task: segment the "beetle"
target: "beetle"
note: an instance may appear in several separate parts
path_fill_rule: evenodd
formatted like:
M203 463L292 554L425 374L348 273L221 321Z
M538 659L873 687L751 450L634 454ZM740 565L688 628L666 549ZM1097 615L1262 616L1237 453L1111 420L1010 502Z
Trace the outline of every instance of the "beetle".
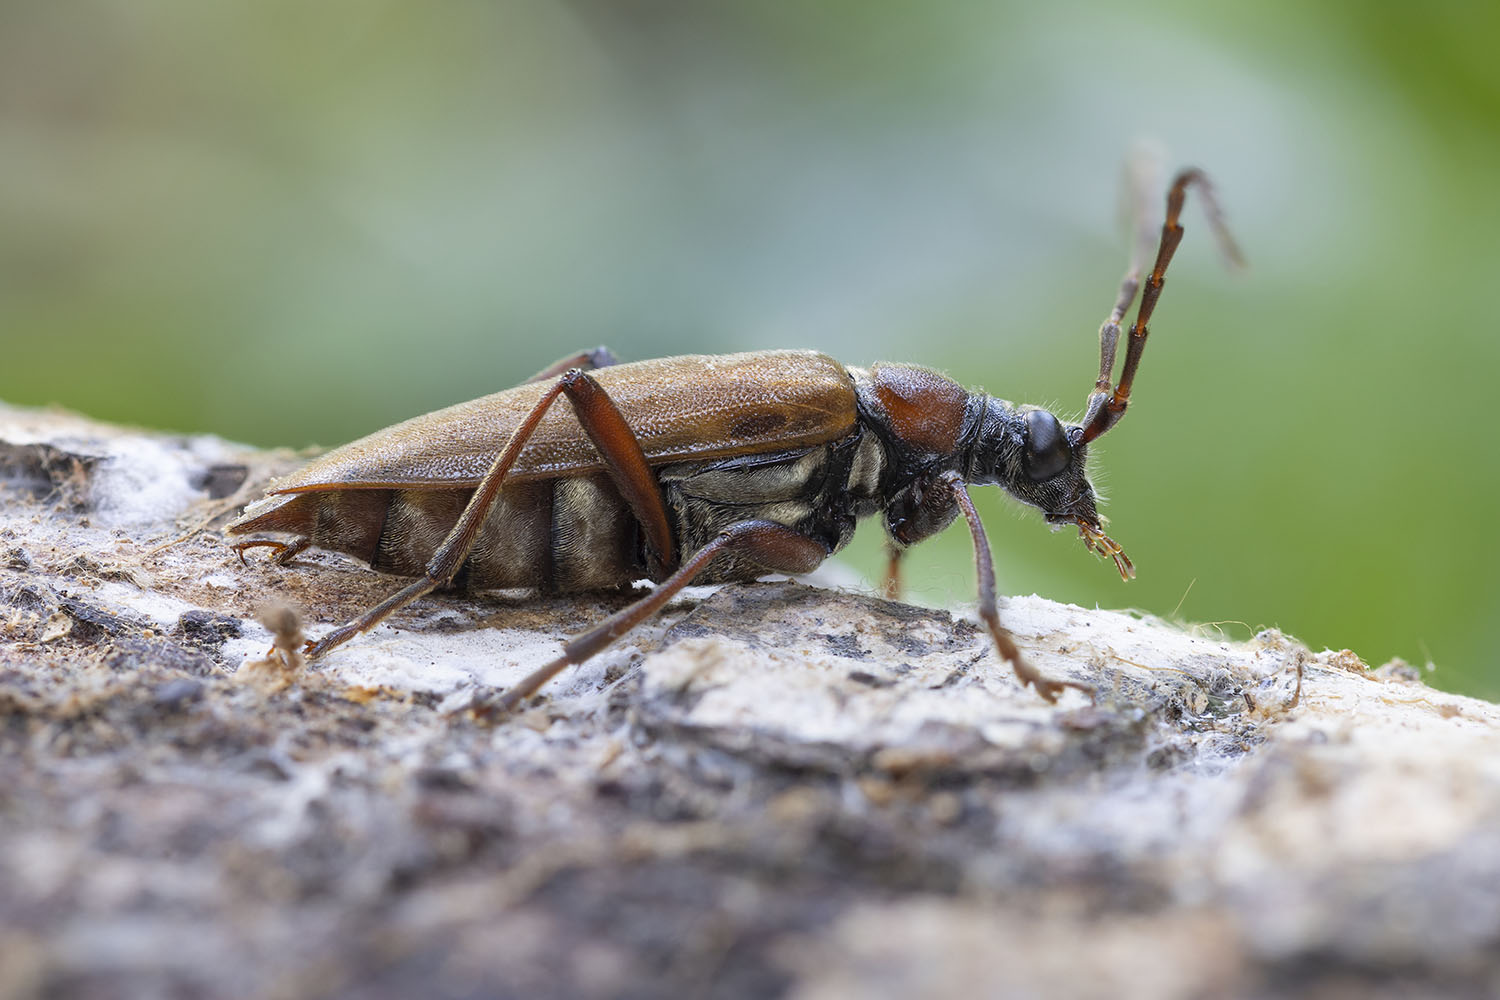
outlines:
M1238 259L1205 174L1188 168L1169 187L1157 255L1142 288L1140 242L1100 335L1100 371L1081 421L1065 424L1049 411L970 391L940 373L910 365L847 366L813 351L771 351L721 356L682 356L622 365L604 348L562 360L520 386L408 420L334 450L272 486L225 529L230 534L269 532L292 536L290 542L258 537L236 544L237 552L268 545L282 564L309 546L349 553L377 570L418 578L391 597L306 647L315 659L437 588L529 588L554 594L625 588L644 578L656 587L563 646L563 653L505 692L492 707L508 712L567 666L585 661L655 613L688 583L749 581L769 573L806 574L846 545L860 518L880 514L892 548L887 590L897 590L900 553L964 516L975 548L979 614L1001 657L1049 703L1068 686L1092 693L1088 685L1046 677L1024 658L999 620L990 547L966 487L993 484L1041 511L1049 525L1076 527L1086 547L1113 561L1124 580L1134 576L1130 559L1104 531L1086 466L1088 446L1124 416L1168 265L1184 233L1179 219L1189 187L1200 190L1210 224L1231 259ZM1140 302L1118 382L1112 381L1121 324L1140 289Z

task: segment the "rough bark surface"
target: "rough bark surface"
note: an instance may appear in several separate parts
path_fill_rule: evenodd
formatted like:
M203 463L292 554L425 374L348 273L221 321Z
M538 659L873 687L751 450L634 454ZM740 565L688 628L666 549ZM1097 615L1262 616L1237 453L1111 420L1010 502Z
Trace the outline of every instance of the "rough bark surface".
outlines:
M255 614L271 601L299 608L313 636L388 595L398 582L316 551L287 566L232 557L216 527L299 457L101 426L68 414L0 409L0 996L792 996L1378 997L1500 995L1500 707L1432 690L1402 664L1371 670L1350 651L1312 653L1275 632L1243 644L1133 616L1014 597L1002 614L1042 670L1097 687L1097 702L1070 691L1055 708L1022 689L964 617L790 581L692 591L628 641L554 683L531 709L494 727L464 713L475 690L508 685L626 598L538 599L519 594L436 595L306 670L265 661L272 639Z

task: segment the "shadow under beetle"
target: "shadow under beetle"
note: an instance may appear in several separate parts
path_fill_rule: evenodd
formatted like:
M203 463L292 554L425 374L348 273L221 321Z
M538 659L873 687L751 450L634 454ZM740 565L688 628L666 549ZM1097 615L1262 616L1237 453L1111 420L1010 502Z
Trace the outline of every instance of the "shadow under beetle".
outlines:
M1065 686L1091 692L1087 685L1047 678L1023 658L998 617L991 552L966 486L997 484L1056 526L1076 525L1087 548L1113 560L1124 579L1133 576L1132 563L1103 529L1085 467L1088 445L1124 415L1167 267L1184 233L1179 218L1189 187L1200 189L1210 223L1230 259L1238 260L1203 172L1180 172L1170 185L1157 255L1141 290L1141 240L1100 336L1101 368L1081 421L1064 425L1052 412L972 392L932 370L896 363L851 368L815 351L772 351L719 356L682 356L620 365L605 348L565 359L515 388L420 416L334 450L273 487L225 529L230 533L286 532L291 542L252 538L235 547L271 546L282 563L309 546L349 553L381 571L419 578L359 617L308 645L307 656L316 658L438 587L531 588L555 594L620 588L648 578L655 589L563 645L563 653L502 694L492 708L508 712L568 665L585 661L652 615L689 583L748 581L769 573L806 574L849 542L859 518L880 514L892 545L886 592L897 591L900 552L965 516L975 546L980 618L1019 680L1052 702ZM1140 289L1140 303L1118 382L1112 382L1121 323Z

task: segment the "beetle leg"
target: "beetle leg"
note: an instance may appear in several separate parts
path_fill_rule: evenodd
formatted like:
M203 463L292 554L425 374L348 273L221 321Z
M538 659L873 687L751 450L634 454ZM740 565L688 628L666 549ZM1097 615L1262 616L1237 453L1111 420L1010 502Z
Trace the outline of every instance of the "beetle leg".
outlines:
M441 585L441 581L435 581L425 576L367 611L363 615L328 633L316 641L309 641L305 648L305 656L310 660L318 658L334 647L375 626L391 614Z
M644 531L652 578L658 578L675 567L677 558L675 540L660 485L650 467L637 437L607 393L592 377L575 369L564 377L565 389L581 424L604 461L611 479Z
M978 612L993 640L1002 659L1009 661L1023 687L1030 683L1047 702L1054 702L1064 687L1072 687L1094 697L1094 689L1088 685L1072 681L1060 681L1048 678L1022 657L1021 653L999 619L992 556L984 530L961 476L951 471L938 479L950 488L970 528L976 553L976 572L978 579Z
M275 549L271 556L272 560L279 565L287 565L293 558L311 545L311 539L306 536L301 536L288 543L267 539L254 539L236 543L231 546L239 557L242 564L245 564L244 550L256 547L271 547Z
M612 366L619 363L618 359L610 349L603 345L592 350L582 351L570 356L560 359L527 380L522 384L528 384L556 378L573 369L590 370Z
M882 590L882 596L889 600L895 601L901 598L903 591L901 564L905 554L905 549L888 540L887 545L887 554L888 558Z
M589 374L573 368L544 393L496 458L456 522L424 568L424 576L360 616L308 646L307 655L313 659L375 625L399 609L435 589L449 583L466 560L512 466L531 437L537 425L559 395L567 395L582 426L602 456L612 479L643 528L653 569L661 573L676 563L675 545L665 504L639 442L604 389Z
M763 520L748 520L732 524L686 560L679 569L645 596L601 622L593 628L564 642L563 655L537 669L490 704L476 704L476 710L485 715L509 712L569 665L582 663L653 615L717 557L730 552L741 552L770 572L779 572L793 575L812 572L830 553L824 544L781 524Z

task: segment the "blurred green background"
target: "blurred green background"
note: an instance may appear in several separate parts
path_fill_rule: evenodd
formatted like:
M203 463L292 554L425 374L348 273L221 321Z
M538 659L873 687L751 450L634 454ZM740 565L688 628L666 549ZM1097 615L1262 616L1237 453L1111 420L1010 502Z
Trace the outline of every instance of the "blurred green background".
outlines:
M1436 665L1436 685L1500 697L1488 636L1500 597L1489 518L1498 484L1487 422L1500 345L1493 318L1500 239L1500 6L1460 3L1079 4L713 3L690 0L458 3L10 0L0 7L0 399L270 445L335 444L419 412L502 388L571 350L606 342L628 360L680 352L816 346L854 364L886 358L932 365L1005 398L1080 410L1097 365L1096 329L1113 300L1128 244L1118 213L1121 162L1142 141L1211 172L1252 269L1226 274L1194 204L1127 420L1095 449L1113 528L1141 571L1128 587L1076 541L981 490L1004 590L1224 624L1232 635L1274 624L1312 644ZM930 601L973 599L967 536L957 528L913 554L913 575ZM867 524L850 559L869 572L880 564L878 527Z

